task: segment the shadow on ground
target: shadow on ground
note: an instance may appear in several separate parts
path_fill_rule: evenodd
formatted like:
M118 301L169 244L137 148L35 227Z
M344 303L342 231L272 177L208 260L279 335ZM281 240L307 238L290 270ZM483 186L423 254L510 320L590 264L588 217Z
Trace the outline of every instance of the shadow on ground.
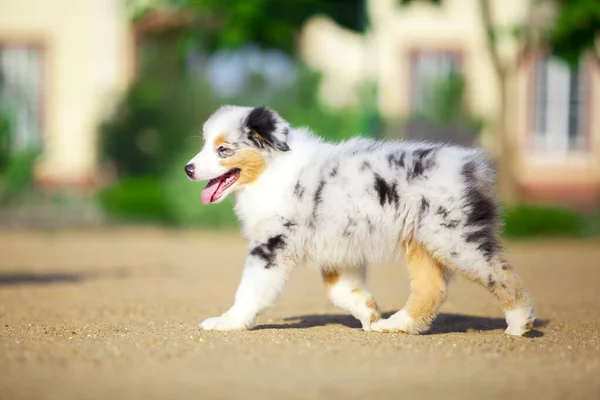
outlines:
M437 318L432 325L430 329L426 334L441 334L461 332L503 330L507 327L504 318L493 318L456 314L441 313ZM350 315L340 314L326 314L322 315L306 315L284 318L284 321L288 321L291 323L258 325L255 330L272 329L296 329L309 328L334 324L335 325L341 325L351 328L361 328L360 322ZM539 337L543 336L543 332L535 329L527 334L528 337ZM539 320L535 322L535 328L541 328L548 324L549 320ZM383 318L387 318L393 314L393 312L383 313Z
M56 272L46 272L42 273L38 272L8 273L0 273L0 287L4 286L21 285L43 285L67 283L80 283L89 280L103 278L124 278L130 275L126 268L108 268L106 269L92 270L85 272L78 273Z

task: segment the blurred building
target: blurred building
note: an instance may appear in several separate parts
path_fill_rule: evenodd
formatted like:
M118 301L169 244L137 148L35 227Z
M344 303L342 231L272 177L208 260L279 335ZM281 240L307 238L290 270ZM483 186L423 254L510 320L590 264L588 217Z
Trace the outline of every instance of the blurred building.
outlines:
M371 28L363 35L343 29L325 17L315 17L306 24L301 36L301 53L306 62L323 73L324 80L321 89L321 98L332 107L341 107L358 103L358 86L365 81L376 81L378 89L378 108L385 117L406 118L428 104L426 88L434 81L452 71L460 73L466 80L468 109L491 122L498 115L500 99L497 80L487 46L478 1L468 0L445 0L440 7L420 2L401 8L398 0L366 0ZM515 69L508 83L508 133L515 149L516 177L520 190L528 200L567 203L583 207L597 207L600 194L600 113L594 111L600 110L600 67L586 58L577 71L535 49L522 53L515 37L506 34L499 43L500 57ZM531 20L529 2L521 0L493 0L492 11L498 25L504 27L516 26ZM488 132L484 132L483 143L493 154L495 150L493 136ZM539 9L540 17L549 10Z
M44 150L36 172L40 183L51 185L87 185L93 180L97 166L97 126L108 110L110 105L127 86L132 76L134 61L133 53L134 43L129 16L123 0L2 0L0 6L0 68L4 94L14 111L15 131L15 145L19 147L40 146Z

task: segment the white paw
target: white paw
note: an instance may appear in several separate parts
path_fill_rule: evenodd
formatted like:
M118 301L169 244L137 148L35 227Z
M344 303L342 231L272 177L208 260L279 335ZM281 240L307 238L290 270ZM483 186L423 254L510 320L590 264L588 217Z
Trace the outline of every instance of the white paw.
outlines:
M210 331L208 330L225 331L244 330L248 329L252 327L252 321L248 321L242 320L226 314L221 315L223 316L209 318L205 320L199 324L200 329Z
M521 336L528 331L527 329L515 326L509 326L505 331L506 334L514 336Z
M533 312L530 308L519 308L506 312L506 319L508 326L504 333L514 336L521 336L526 333L533 329L533 322L535 319Z
M399 332L412 333L413 327L413 319L403 310L401 310L387 319L381 319L377 321L370 325L370 330L373 331L386 333L395 332Z

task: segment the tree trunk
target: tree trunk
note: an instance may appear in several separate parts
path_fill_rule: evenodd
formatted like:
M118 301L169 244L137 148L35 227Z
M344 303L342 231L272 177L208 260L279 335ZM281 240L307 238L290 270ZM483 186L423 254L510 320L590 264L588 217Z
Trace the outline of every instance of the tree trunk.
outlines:
M514 171L516 156L516 146L514 146L513 139L509 132L510 126L508 102L509 92L509 81L511 77L512 69L507 66L500 58L497 46L497 40L493 20L490 0L479 0L480 9L482 21L485 32L488 51L490 58L497 80L499 92L499 101L498 114L493 124L492 130L497 148L497 166L499 174L499 189L500 195L503 201L508 204L515 203L519 200L518 191L518 187Z
M513 136L509 131L511 123L510 112L508 106L510 76L508 75L508 71L503 71L497 74L500 100L497 118L494 131L498 148L498 156L499 192L502 199L506 204L515 204L520 200L518 184L516 177L515 170L517 159L517 149L515 145Z

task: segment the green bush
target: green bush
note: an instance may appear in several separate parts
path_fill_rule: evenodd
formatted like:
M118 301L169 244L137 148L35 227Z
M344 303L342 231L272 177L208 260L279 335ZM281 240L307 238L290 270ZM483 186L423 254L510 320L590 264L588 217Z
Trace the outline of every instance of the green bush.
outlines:
M467 87L464 77L458 73L452 72L445 78L441 79L434 83L427 93L428 97L427 105L424 109L415 111L414 118L423 120L437 126L446 126L444 127L457 126L466 127L476 135L482 130L484 123L482 119L471 114L470 110L465 106L465 98Z
M504 232L507 237L517 238L530 237L539 237L580 236L585 234L586 230L585 218L580 214L574 211L564 208L557 208L548 206L532 205L519 205L505 210L505 228Z
M4 106L0 100L0 170L6 167L10 158L11 154L11 141L10 135L12 128L12 122L7 107ZM0 89L1 92L1 86Z
M34 166L39 153L37 150L23 150L14 153L8 158L4 167L0 172L0 203L6 202L26 189L32 184L34 177Z
M121 180L114 185L104 190L99 194L98 198L101 205L105 210L117 218L139 222L143 221L167 223L173 223L173 216L168 204L166 192L160 181L151 177L139 177Z

